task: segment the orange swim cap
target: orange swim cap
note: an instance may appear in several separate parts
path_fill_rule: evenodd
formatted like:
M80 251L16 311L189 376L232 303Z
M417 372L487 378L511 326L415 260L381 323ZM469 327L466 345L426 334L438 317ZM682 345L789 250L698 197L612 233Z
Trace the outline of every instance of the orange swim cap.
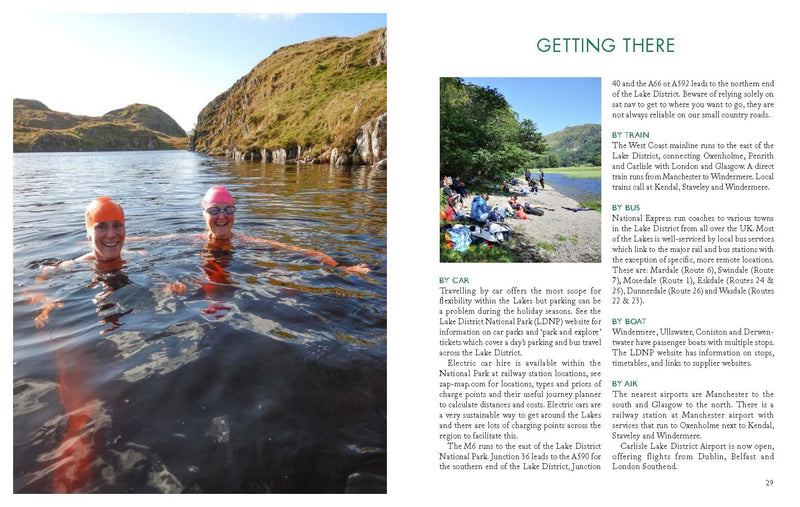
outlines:
M86 229L90 229L94 224L105 221L119 221L124 223L124 213L121 206L108 197L98 197L93 200L86 209L85 215Z

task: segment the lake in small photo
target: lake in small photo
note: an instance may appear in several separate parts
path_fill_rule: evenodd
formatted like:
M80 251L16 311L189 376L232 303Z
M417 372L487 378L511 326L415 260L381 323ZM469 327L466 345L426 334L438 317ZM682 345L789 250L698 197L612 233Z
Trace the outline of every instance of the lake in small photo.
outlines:
M386 492L386 169L366 167L334 168L327 165L282 165L230 161L186 151L23 153L14 154L13 316L14 492ZM45 267L89 253L83 213L92 198L108 195L124 208L127 234L122 266L101 271L90 261L44 271ZM296 250L277 248L268 244L234 240L232 249L219 251L206 247L201 202L205 191L213 185L224 185L236 199L234 233L327 253L342 266L367 264L368 274L349 274Z
M601 179L575 178L559 174L548 173L545 178L546 184L551 186L560 193L579 202L594 200L599 200L601 197Z

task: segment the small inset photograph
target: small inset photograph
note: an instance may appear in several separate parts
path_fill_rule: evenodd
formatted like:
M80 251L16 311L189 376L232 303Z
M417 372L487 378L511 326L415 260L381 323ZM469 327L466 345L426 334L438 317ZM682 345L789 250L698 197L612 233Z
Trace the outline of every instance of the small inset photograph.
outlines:
M440 262L532 262L596 263L601 261L601 78L491 78L441 77L440 85Z

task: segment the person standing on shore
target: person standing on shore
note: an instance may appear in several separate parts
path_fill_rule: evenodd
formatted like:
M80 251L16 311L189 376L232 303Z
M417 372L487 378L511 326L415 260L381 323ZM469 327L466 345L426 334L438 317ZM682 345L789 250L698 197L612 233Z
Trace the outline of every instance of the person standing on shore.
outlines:
M540 169L539 173L539 183L542 190L544 190L544 185L545 175L542 169Z

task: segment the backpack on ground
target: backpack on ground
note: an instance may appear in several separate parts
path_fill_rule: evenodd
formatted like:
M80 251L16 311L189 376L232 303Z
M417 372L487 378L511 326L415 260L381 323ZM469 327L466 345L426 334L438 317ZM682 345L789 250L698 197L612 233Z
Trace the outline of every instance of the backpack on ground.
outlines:
M473 239L473 241L480 240L492 243L501 243L509 239L510 235L510 227L504 223L492 222L481 226L477 225L473 225L468 228Z

